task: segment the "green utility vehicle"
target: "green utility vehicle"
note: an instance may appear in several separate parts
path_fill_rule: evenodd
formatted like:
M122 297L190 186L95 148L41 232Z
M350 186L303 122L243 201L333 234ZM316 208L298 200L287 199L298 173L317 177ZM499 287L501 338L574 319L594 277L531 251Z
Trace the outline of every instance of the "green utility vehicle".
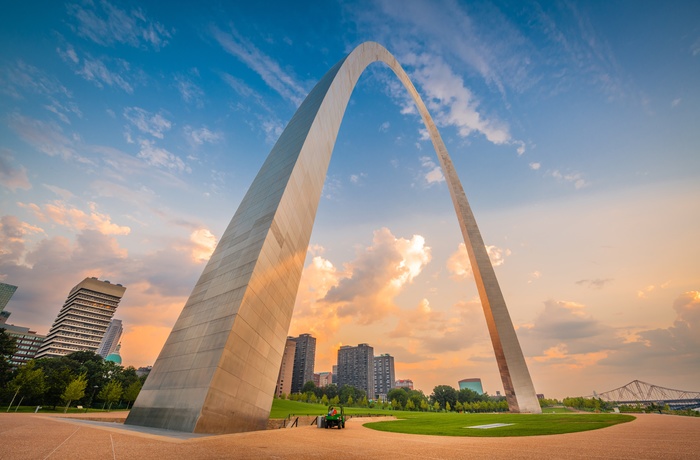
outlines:
M337 408L333 406L329 406L328 414L324 417L325 419L325 428L332 428L337 426L340 430L341 429L345 428L346 417L344 413L344 407L339 405Z

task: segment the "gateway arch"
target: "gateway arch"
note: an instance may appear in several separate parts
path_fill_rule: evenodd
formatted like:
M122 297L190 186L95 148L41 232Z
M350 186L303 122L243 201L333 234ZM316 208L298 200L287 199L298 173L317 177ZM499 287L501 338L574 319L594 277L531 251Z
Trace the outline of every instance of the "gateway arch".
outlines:
M310 236L336 137L351 94L360 76L369 64L380 60L390 67L413 97L430 135L446 180L469 256L510 410L514 412L541 413L530 375L502 294L468 201L443 141L425 105L400 64L385 48L373 41L360 45L328 71L304 100L275 144L234 215L188 299L127 419L127 424L198 433L229 433L265 429L269 414Z

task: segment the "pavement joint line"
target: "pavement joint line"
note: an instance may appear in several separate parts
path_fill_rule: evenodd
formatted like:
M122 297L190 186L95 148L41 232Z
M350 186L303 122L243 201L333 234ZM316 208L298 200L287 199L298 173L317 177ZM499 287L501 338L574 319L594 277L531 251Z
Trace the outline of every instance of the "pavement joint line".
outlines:
M76 433L80 430L80 427L77 427L75 431L72 433L51 452L45 457L44 456L44 460L48 459L54 453L64 444Z

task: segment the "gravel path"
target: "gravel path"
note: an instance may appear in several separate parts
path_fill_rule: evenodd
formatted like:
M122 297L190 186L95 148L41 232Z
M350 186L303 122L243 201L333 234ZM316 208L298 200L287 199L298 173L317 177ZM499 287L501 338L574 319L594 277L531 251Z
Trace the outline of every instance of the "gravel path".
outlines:
M324 430L309 426L296 428L214 436L181 434L141 428L133 429L112 421L117 413L101 415L110 421L80 420L77 416L65 417L40 414L0 414L0 459L185 459L189 460L225 458L242 459L384 459L397 456L404 460L457 459L685 459L700 458L700 418L647 414L638 415L637 420L599 430L561 435L511 438L461 438L385 433L364 428L361 419L350 420L345 430Z

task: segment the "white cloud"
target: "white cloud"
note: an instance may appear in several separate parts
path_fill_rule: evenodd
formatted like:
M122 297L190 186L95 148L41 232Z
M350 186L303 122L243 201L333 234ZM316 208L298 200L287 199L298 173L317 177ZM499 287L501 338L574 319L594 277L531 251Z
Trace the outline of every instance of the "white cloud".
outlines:
M124 75L130 71L130 67L126 61L120 60L115 60L116 66L120 68L119 71L110 69L105 62L87 55L81 60L71 45L67 45L66 49L57 48L57 51L61 58L73 68L75 73L90 81L100 88L102 88L106 85L111 87L115 86L130 94L133 94L133 87L127 80Z
M142 132L149 134L159 139L163 139L165 130L166 132L171 128L172 123L159 113L154 114L138 107L128 107L124 109L123 116L137 128Z
M451 274L452 278L457 280L469 278L473 276L471 265L465 243L460 243L456 252L450 256L447 262L447 266L448 270ZM505 264L505 258L511 255L510 249L504 249L494 246L485 245L491 264L495 267Z
M558 170L553 170L548 174L559 182L563 182L572 183L577 190L584 188L591 184L585 180L582 173L578 172L562 173Z
M682 101L682 99L681 98L677 98L672 100L671 105L672 107L676 107L680 105Z
M440 166L436 165L434 161L429 157L421 157L420 159L421 163L423 178L425 182L429 186L436 183L440 183L445 181L445 179Z
M387 122L383 122L379 127L379 132L386 132L389 130L390 126L390 122L386 121Z
M14 166L14 157L9 151L2 149L4 150L0 150L0 185L14 192L20 189L27 190L31 189L32 186L27 176L27 169L22 165Z
M175 78L175 86L178 90L183 100L187 103L192 103L199 107L203 106L204 91L190 79L185 76L177 75Z
M478 111L479 104L470 91L464 84L463 78L455 74L450 66L446 64L440 56L425 53L420 55L408 54L402 59L405 64L413 66L415 70L411 72L412 80L420 85L425 93L425 103L431 111L437 123L443 126L452 126L456 127L461 137L467 137L473 132L478 132L482 134L491 142L495 144L509 144L512 140L507 124L494 119L486 119Z
M129 11L122 10L107 1L103 0L95 3L90 2L82 5L72 4L67 7L69 14L74 17L77 22L76 30L78 34L102 45L111 45L115 43L127 44L134 47L145 47L149 46L155 50L159 50L167 45L168 41L172 36L172 31L161 24L150 20L141 9L133 9Z
M50 122L45 122L27 117L15 113L9 116L9 126L24 140L38 150L50 156L59 156L66 160L75 159L82 162L88 162L88 160L79 155L75 149L74 142L65 136L61 128L56 123Z
M368 177L367 173L362 172L358 174L354 174L350 175L350 182L353 184L357 185L361 183L362 183L362 181Z
M223 138L222 134L217 132L213 132L206 127L202 127L198 129L193 129L191 126L187 125L183 129L184 133L191 145L196 146L200 146L206 143L214 143L218 142Z
M314 302L323 303L327 309L332 310L337 318L351 318L362 324L369 324L397 310L393 300L405 286L413 281L422 271L431 259L431 248L425 245L424 237L415 234L411 239L396 238L387 227L374 231L372 245L359 251L356 258L344 265L342 274L335 270L330 262L324 263L318 255L314 263L317 268L324 267L322 279L326 290L321 296L321 289L314 297Z
M260 75L263 80L273 89L278 92L281 96L297 105L301 103L307 92L295 79L282 69L278 63L258 49L255 45L232 29L230 33L225 33L216 27L212 27L211 31L213 36L226 51L232 55L237 57L253 70Z
M167 150L163 148L156 147L153 141L143 139L139 139L140 149L137 157L144 159L148 164L159 167L163 167L169 170L173 170L177 172L191 172L190 168L178 157Z
M217 240L216 236L212 234L210 230L205 228L199 228L191 233L190 240L192 243L192 258L194 262L199 263L208 261L217 245Z
M538 162L531 162L533 163L529 163L530 170L531 169L536 171L539 170L541 168L541 164Z
M21 60L17 60L15 63L3 67L0 73L0 91L17 99L23 99L23 92L29 92L46 96L53 95L59 95L66 98L72 98L71 92L54 77L49 76L38 68L28 64Z

